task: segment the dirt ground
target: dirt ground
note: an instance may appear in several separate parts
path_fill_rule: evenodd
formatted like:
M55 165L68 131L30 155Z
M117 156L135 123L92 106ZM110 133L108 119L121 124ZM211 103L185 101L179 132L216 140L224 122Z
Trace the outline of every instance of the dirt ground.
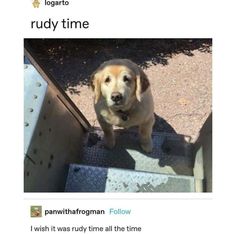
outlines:
M98 125L93 107L93 95L89 85L89 78L91 73L103 62L109 59L118 58L127 58L132 60L142 67L145 72L148 76L150 81L155 105L155 112L156 122L154 126L154 130L187 135L192 137L192 143L198 138L199 131L209 115L212 111L212 41L209 39L144 39L146 40L138 39L123 40L68 39L61 40L51 39L35 39L31 40L27 40L41 63L54 77L85 116L93 127Z

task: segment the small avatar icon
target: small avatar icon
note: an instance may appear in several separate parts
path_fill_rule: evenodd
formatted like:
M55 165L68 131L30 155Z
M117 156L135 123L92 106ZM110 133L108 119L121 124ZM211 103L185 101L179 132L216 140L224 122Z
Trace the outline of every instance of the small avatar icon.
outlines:
M31 216L32 217L42 217L42 206L31 206L30 210Z
M39 8L40 2L39 0L34 0L33 3L32 3L34 8Z

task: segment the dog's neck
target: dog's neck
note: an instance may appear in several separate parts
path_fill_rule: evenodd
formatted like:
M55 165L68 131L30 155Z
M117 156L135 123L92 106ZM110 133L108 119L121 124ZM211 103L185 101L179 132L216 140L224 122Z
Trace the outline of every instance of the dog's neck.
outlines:
M127 111L117 110L119 111L116 111L120 116L123 121L125 121L129 120L129 112Z

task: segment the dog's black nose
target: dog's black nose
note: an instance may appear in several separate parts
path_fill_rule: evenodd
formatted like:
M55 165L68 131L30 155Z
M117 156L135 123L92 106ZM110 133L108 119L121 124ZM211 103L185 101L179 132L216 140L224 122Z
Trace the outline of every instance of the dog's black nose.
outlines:
M117 102L121 101L122 99L122 94L118 92L113 92L111 96L112 101Z

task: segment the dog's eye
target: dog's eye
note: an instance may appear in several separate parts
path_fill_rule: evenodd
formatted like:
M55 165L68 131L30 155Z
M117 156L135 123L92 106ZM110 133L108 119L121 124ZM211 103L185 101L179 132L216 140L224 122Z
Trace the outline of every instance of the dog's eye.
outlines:
M130 80L127 75L124 75L123 78L124 83L125 82L129 82Z
M109 83L111 79L110 79L109 75L105 80L105 83Z

